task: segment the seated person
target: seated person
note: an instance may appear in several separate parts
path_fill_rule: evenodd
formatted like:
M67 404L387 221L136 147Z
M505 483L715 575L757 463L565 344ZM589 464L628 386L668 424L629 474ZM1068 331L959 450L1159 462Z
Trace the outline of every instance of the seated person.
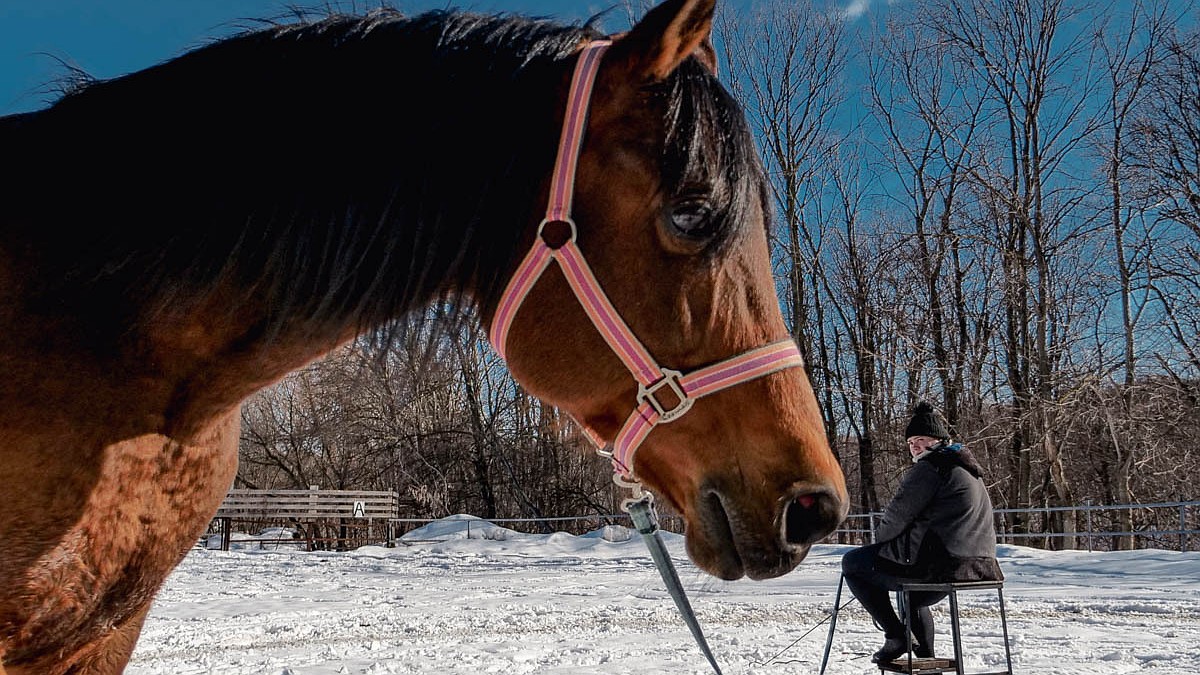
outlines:
M905 474L876 531L876 542L845 553L842 563L847 586L885 633L884 646L872 656L875 663L891 661L906 653L915 635L914 656L933 657L934 627L929 607L943 599L946 593L911 592L913 637L906 634L905 623L892 606L888 591L899 591L901 583L1000 580L1004 578L995 557L996 538L991 500L981 478L982 469L966 446L949 442L951 437L929 403L918 403L905 433L914 465Z

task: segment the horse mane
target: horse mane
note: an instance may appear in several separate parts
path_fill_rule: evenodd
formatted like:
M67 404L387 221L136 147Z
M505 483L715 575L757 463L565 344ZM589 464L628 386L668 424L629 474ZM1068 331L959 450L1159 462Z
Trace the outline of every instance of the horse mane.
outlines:
M268 336L299 317L320 335L379 327L433 301L469 294L477 305L489 306L507 281L502 272L517 253L518 233L540 215L536 196L551 168L560 121L556 64L574 53L581 41L600 36L591 26L566 26L528 18L436 11L409 18L389 9L358 17L339 15L245 32L124 77L82 85L43 111L0 118L0 142L8 155L0 174L15 200L0 207L10 220L8 246L28 257L38 276L30 290L34 312L67 307L112 339L220 290L239 289L228 301L232 310L246 302L265 306L269 314L258 330ZM669 116L667 165L678 180L719 165L734 197L765 189L761 174L745 124L732 137L714 140L736 106L699 64L690 64L662 85Z

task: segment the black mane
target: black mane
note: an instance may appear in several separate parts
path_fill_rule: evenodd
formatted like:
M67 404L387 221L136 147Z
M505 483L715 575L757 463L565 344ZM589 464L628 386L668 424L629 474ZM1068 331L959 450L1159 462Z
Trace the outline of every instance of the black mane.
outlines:
M498 295L521 228L538 219L537 193L550 170L562 114L555 103L564 62L594 30L517 17L434 12L408 18L390 10L361 17L338 16L251 32L213 43L148 70L82 87L44 111L0 119L0 144L6 155L0 177L8 191L9 242L20 255L54 251L32 262L43 272L32 293L50 311L63 305L118 334L176 305L231 287L246 295L230 302L265 302L271 313L261 330L274 332L282 321L303 316L319 333L381 325L435 299L470 292L485 306ZM669 125L665 175L681 182L695 171L721 165L732 203L760 197L763 184L745 123L738 118L728 134L733 101L695 62L664 86ZM88 316L91 307L126 307L122 316Z

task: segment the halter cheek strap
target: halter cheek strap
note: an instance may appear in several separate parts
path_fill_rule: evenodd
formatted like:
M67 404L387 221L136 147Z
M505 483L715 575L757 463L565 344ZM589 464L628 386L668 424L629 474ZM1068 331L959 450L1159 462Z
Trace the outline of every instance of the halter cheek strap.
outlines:
M550 190L549 205L532 246L505 289L491 325L489 340L502 358L506 358L505 348L512 323L526 296L552 262L557 263L590 320L639 385L635 408L611 443L611 449L600 452L612 458L618 484L638 489L633 470L634 453L656 425L680 418L701 397L788 368L804 366L802 358L794 342L787 338L686 374L660 366L619 315L592 272L576 242L577 230L571 216L576 167L586 125L590 97L600 61L611 42L598 40L585 46L576 64ZM580 425L599 449L610 444L585 425ZM560 243L546 229L567 229L566 239Z

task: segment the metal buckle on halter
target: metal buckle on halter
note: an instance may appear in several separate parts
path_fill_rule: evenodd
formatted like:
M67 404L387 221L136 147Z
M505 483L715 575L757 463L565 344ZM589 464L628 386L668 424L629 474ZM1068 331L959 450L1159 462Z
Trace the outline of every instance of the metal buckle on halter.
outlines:
M663 377L648 386L639 383L637 398L639 405L648 402L655 410L659 417L658 423L666 423L674 420L686 413L693 405L694 399L688 396L680 384L681 372L663 367L661 371ZM675 396L679 399L679 403L669 410L656 398L656 392L667 386Z
M653 504L654 498L653 494L645 491L643 486L639 479L624 476L620 473L614 473L612 479L614 484L621 488L627 489L631 491L631 496L622 500L621 505L622 510L628 512L631 504L645 500L648 504Z

